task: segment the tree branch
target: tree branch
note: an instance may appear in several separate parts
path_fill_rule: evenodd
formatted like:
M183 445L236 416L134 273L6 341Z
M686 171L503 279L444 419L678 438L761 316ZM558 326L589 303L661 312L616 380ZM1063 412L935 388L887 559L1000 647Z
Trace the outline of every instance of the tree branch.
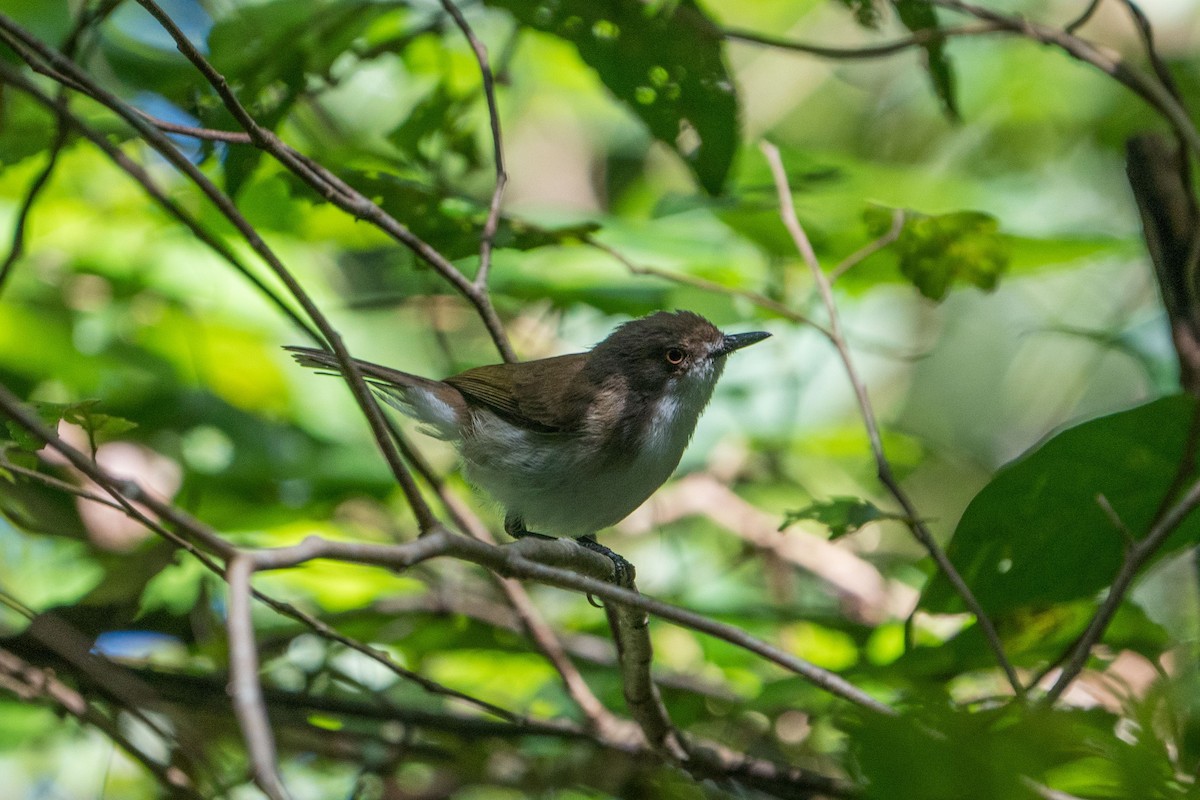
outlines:
M840 318L829 280L822 269L796 214L785 169L777 148L766 141L759 143L773 174L778 194L783 222L814 278L829 320L830 339L838 353L855 394L870 444L879 479L902 508L909 528L946 576L975 618L1014 692L1020 697L1025 690L1007 656L994 625L962 577L928 529L911 499L896 479L884 449L878 425L866 386L856 368L841 328Z
M457 6L450 0L441 0L442 6L451 16L471 46L480 69L482 84L488 110L493 146L493 156L496 178L487 216L480 240L480 263L473 283L480 291L486 287L491 264L493 243L497 231L501 204L507 180L500 121L495 92L495 82L488 58L486 47L473 31Z

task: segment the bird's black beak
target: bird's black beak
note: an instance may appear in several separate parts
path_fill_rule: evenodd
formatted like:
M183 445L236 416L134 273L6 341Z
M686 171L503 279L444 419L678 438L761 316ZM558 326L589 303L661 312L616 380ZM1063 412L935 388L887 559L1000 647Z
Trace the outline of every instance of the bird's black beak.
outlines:
M768 332L759 331L737 334L725 335L723 341L714 354L720 356L726 355L734 351L759 342L771 336Z

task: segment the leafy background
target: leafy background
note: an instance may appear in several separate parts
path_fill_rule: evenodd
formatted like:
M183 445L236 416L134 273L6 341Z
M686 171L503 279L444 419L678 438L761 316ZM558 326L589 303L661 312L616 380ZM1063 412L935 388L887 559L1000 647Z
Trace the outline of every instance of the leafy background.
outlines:
M518 3L495 0L462 9L492 58L509 178L489 286L519 355L530 358L585 349L623 320L660 308L693 308L729 330L769 329L775 337L733 358L675 482L603 540L637 565L641 591L736 625L842 676L902 710L895 720L866 713L731 645L656 620L651 629L665 701L679 727L746 752L844 778L872 798L1036 797L1040 786L1078 797L1193 797L1200 736L1196 718L1196 521L1184 524L1136 584L1082 678L1053 709L1008 702L1009 691L980 633L878 483L855 401L835 352L817 332L753 297L820 319L814 284L783 227L760 139L780 146L800 219L828 270L889 229L895 208L907 212L899 238L837 279L837 300L857 364L869 386L890 460L925 520L995 621L1012 664L1029 676L1048 666L1083 629L1125 553L1124 534L1095 499L1102 494L1133 535L1144 533L1183 455L1193 404L1178 394L1175 360L1123 170L1124 139L1154 123L1138 100L1098 71L1031 42L983 36L959 37L882 59L827 60L743 41L729 31L756 31L836 47L927 29L949 15L912 0L891 7L823 2ZM151 202L91 144L71 137L29 218L26 248L0 294L0 378L112 470L134 474L240 545L294 544L310 534L384 543L415 536L415 523L342 383L295 368L280 346L307 342L275 306ZM350 1L172 2L161 4L225 76L258 120L375 200L470 275L494 182L492 142L477 63L461 33L437 4ZM224 583L161 541L92 505L9 470L0 486L0 632L30 660L30 615L53 611L202 722L214 796L255 797L225 691ZM265 685L295 698L332 697L331 711L279 701L284 773L296 797L700 797L740 791L570 739L455 734L350 712L353 703L433 712L458 707L268 609L255 609ZM252 147L178 137L182 150L223 187L328 314L355 356L436 377L498 358L479 320L436 274L370 226L341 213ZM447 562L403 573L322 561L260 577L255 584L428 677L531 718L581 721L554 671L517 629L482 570ZM156 781L100 733L15 694L0 692L0 770L7 797L155 797ZM237 124L144 9L127 1L102 20L78 61L137 108L172 122L233 131ZM607 708L625 713L604 616L578 595L530 584L528 589ZM12 86L2 86L0 217L8 228L54 141L53 117ZM166 184L176 199L251 262L233 229L111 115L83 99L72 105ZM1145 3L1188 106L1197 106L1196 5ZM0 0L0 12L59 44L80 4ZM1086 33L1139 60L1136 34L1118 3L1104 4ZM496 531L500 514L463 484L447 447L419 438L420 450ZM1062 25L1081 3L1015 3L1002 9ZM16 427L4 463L70 478L60 465L33 461ZM840 589L824 540L831 532L861 577ZM126 713L117 720L135 741L154 740L144 721ZM638 274L614 255L684 279ZM313 743L353 743L352 757Z

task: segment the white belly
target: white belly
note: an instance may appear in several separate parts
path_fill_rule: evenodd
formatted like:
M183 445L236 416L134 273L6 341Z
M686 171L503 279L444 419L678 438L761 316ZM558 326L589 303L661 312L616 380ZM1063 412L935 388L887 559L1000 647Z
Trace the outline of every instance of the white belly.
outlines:
M468 479L496 499L507 512L519 516L531 531L555 535L576 537L594 532L619 522L649 497L676 469L693 431L706 397L696 404L667 399L661 400L637 454L622 454L617 458L603 460L594 454L596 444L589 437L539 433L523 430L488 412L477 415L474 435L460 444Z

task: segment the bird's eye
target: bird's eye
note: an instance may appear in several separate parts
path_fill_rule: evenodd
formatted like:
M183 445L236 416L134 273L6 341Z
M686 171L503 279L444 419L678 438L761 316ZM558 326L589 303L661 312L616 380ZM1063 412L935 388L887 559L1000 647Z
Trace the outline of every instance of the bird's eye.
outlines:
M685 355L681 349L672 347L665 352L665 357L668 363L672 365L678 365L683 362Z

